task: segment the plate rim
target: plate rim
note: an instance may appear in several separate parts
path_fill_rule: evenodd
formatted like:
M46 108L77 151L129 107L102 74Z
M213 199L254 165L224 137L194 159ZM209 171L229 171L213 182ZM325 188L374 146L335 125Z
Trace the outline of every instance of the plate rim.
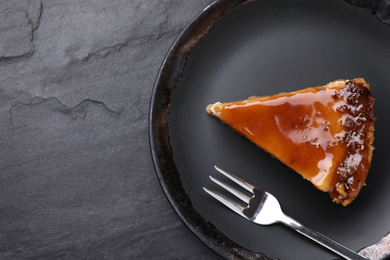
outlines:
M172 149L170 145L169 138L168 116L169 114L172 92L180 81L182 77L182 73L188 56L192 50L209 31L217 21L223 18L226 14L242 5L255 0L216 0L201 10L185 27L174 41L163 61L156 78L150 103L149 118L149 140L153 163L158 178L165 195L173 208L182 221L195 235L199 239L216 253L225 258L232 259L251 259L272 260L260 252L253 252L239 245L227 237L195 210L192 206L191 200L183 188L179 172L174 162Z

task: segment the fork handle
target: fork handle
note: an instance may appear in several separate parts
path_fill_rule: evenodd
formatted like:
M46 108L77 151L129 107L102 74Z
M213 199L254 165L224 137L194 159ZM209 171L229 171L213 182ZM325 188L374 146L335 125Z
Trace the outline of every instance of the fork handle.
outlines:
M332 251L346 259L353 260L370 260L349 249L331 239L320 233L307 227L290 217L286 215L284 215L281 220L282 223L311 239Z

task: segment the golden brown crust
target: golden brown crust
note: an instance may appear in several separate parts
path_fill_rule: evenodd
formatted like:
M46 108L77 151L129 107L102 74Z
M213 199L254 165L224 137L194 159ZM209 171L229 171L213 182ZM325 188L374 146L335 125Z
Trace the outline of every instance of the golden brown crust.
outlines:
M346 166L352 173L349 175L355 178L355 182L350 184L347 179L344 179L339 176L340 181L337 183L336 190L332 194L334 202L340 203L345 206L351 203L359 193L361 189L365 184L366 177L371 164L374 148L373 144L374 140L374 125L375 119L373 115L373 109L374 99L372 98L369 90L370 86L362 78L359 78L346 82L347 102L356 110L352 111L349 111L349 115L353 116L355 120L349 126L349 134L352 136L359 136L363 141L364 148L360 149L353 145L353 142L347 143L347 147L349 146L348 154L359 153L362 158L360 165Z

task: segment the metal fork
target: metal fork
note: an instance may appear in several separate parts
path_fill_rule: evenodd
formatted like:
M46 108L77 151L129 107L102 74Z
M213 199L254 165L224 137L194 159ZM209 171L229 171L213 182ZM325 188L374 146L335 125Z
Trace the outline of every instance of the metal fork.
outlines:
M239 191L211 176L209 176L211 180L225 189L247 204L247 207L240 204L216 191L203 187L206 192L232 210L241 216L248 220L261 225L270 225L276 223L282 223L311 239L332 251L346 259L357 260L368 260L368 259L347 248L314 230L307 227L290 217L284 214L278 201L273 195L249 183L227 171L215 166L214 166L216 170L224 175L254 195L249 196Z

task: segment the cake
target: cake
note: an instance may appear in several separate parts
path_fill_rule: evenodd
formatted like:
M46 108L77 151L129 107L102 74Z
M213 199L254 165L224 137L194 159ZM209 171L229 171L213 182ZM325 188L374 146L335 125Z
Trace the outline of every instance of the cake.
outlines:
M227 103L218 103L207 105L206 112L216 117L231 127L239 134L245 137L311 182L318 189L329 194L334 202L347 206L355 199L364 185L371 163L373 153L374 129L374 123L373 108L374 100L371 96L370 87L361 77L351 80L337 80L322 86L307 88L302 90L274 95L258 97L251 97L246 100Z

